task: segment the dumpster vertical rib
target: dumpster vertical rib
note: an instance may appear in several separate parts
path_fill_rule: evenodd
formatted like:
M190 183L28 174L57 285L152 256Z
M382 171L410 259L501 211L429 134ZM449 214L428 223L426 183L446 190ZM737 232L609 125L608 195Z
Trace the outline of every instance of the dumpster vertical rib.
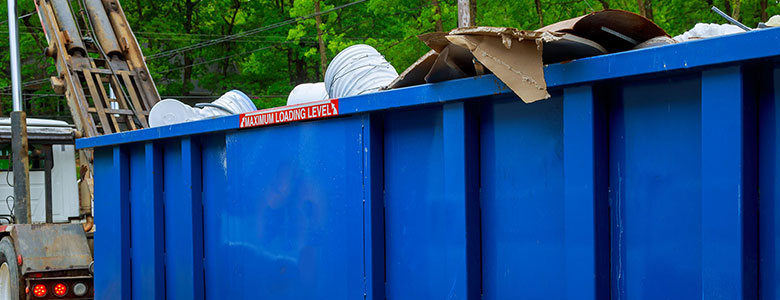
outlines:
M126 151L120 145L108 148L100 148L95 150L95 177L102 179L104 183L95 186L95 222L101 222L101 228L95 235L95 247L101 251L95 251L95 261L99 262L95 266L95 298L100 299L130 299L131 293L130 246L130 230L128 188L128 160Z
M602 299L609 297L609 221L606 190L606 131L605 117L595 99L593 86L579 86L564 89L563 108L563 127L564 149L563 153L564 185L564 286L566 299Z
M200 147L191 137L183 137L179 143L172 143L166 148L165 159L165 196L166 282L166 295L168 299L203 299L204 290L203 277L203 256L201 175Z
M767 69L762 82L763 87L760 101L759 132L760 152L759 177L760 199L759 224L760 258L760 275L759 286L762 299L777 299L777 288L780 281L780 262L778 258L780 238L780 223L778 219L780 215L780 194L778 190L780 186L780 160L777 153L780 149L780 140L777 135L780 131L780 64Z
M751 268L745 265L745 259L749 254L749 243L757 243L745 236L746 218L754 214L751 210L751 198L746 191L751 183L745 180L746 172L751 172L750 167L745 165L744 157L746 149L751 148L745 138L744 125L745 104L742 69L738 66L703 71L702 76L702 90L701 107L702 129L702 201L701 205L702 219L702 298L733 299L754 299L757 291L749 288L749 284L757 280L752 272L745 272Z
M459 233L463 240L453 241L462 244L460 261L451 262L459 267L459 272L448 299L455 295L463 299L478 299L481 292L481 249L480 245L481 239L478 182L478 130L473 109L469 106L462 102L444 104L442 113L444 181L445 200L453 206L453 214L450 223L453 231Z
M369 114L363 116L364 127L363 131L364 179L364 258L365 294L367 300L379 300L385 298L385 270L384 265L385 259L384 238L384 201L383 192L384 188L383 171L383 135L382 120L379 115Z
M132 256L137 259L132 260L133 276L133 299L164 299L164 272L163 253L164 241L162 185L162 158L160 147L153 142L147 142L140 145L136 145L130 155L130 179L131 217L134 227L131 233L132 247Z

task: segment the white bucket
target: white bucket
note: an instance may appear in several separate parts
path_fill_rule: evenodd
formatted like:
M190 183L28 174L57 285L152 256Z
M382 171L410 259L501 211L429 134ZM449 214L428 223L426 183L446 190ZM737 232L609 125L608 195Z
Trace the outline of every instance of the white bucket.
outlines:
M243 92L236 90L232 90L211 103L198 104L204 108L194 108L175 99L166 99L159 102L151 109L149 116L149 123L150 127L156 127L217 117L222 116L249 112L257 110L255 106L252 102Z
M202 118L198 109L193 108L175 99L165 99L154 105L149 114L149 123L150 127L155 127L169 125L186 122L198 120Z
M325 86L324 82L320 82L316 83L306 83L297 85L291 92L287 99L287 105L292 105L304 103L309 102L325 100L329 99L329 96Z
M328 93L331 98L339 98L363 94L377 91L391 83L399 74L389 62L387 62L384 58L377 50L370 46L361 44L348 47L342 51L333 59L326 72L325 77L325 85Z

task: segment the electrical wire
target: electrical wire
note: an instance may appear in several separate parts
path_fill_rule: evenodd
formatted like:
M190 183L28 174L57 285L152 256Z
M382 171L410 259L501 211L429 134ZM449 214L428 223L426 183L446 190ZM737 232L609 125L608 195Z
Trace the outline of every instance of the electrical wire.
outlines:
M36 11L29 13L21 16L16 19L22 19L28 17L32 15L37 14L37 11ZM0 21L0 24L4 24L8 22L8 20L3 20L5 21Z
M368 0L358 0L323 11L289 19L284 21L272 24L240 33L226 36L208 41L170 50L147 56L147 60L168 57L184 52L198 49L225 42L237 39L242 37L277 28L303 20L325 14L351 6L362 3Z
M155 73L160 74L164 74L170 72L187 68L219 61L231 58L238 56L249 54L273 48L291 42L284 42L273 45L245 52L235 54L214 59L207 61L192 64L160 71L156 71Z

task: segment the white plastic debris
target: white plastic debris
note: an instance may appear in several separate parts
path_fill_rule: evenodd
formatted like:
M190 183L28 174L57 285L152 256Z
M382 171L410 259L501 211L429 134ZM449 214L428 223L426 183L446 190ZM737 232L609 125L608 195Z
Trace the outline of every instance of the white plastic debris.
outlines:
M151 109L149 116L149 126L156 127L194 121L222 116L249 112L257 110L254 104L243 92L236 90L232 90L210 103L197 104L201 108L195 108L174 99L166 99L159 102Z
M384 58L377 50L370 46L361 44L348 47L336 55L328 67L325 76L325 86L329 96L332 98L339 98L369 93L374 92L390 84L398 75L394 67L388 62Z
M714 37L732 34L745 32L744 30L735 25L729 24L717 24L697 23L692 29L680 35L674 37L673 39L678 42L682 42L699 39Z
M765 24L766 26L771 27L780 27L780 15L773 15Z
M325 86L325 82L320 82L316 83L306 83L297 85L290 93L287 99L287 105L292 105L304 103L309 102L325 100L329 99L329 96Z

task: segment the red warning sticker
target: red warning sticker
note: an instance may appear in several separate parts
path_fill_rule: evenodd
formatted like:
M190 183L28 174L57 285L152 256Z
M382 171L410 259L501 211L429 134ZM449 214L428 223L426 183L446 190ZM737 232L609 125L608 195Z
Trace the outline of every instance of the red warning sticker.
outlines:
M256 127L305 120L322 118L335 116L339 114L338 103L338 99L331 99L322 101L312 102L289 106L280 107L262 110L246 113L240 115L240 128Z

